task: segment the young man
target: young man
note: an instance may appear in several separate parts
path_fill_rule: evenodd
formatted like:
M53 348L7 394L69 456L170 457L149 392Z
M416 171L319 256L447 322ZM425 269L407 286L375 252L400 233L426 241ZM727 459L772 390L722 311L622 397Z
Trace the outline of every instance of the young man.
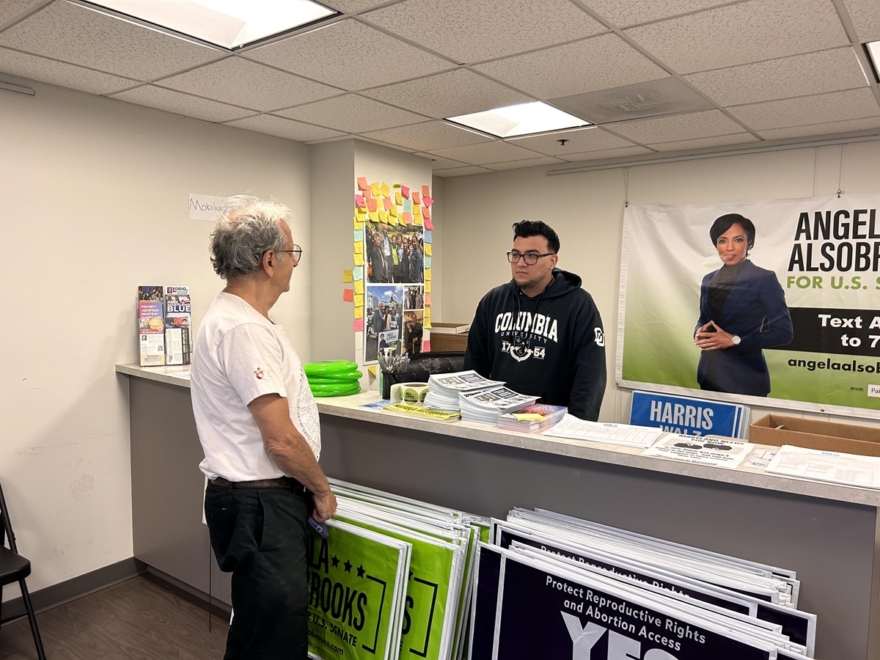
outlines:
M269 311L286 290L303 250L293 243L286 207L243 195L227 199L211 240L213 269L228 283L204 316L194 350L191 381L191 397L198 433L205 456L199 467L209 479L204 508L212 547L221 570L232 571L232 603L235 615L228 634L225 660L306 660L308 598L306 552L310 512L318 523L334 515L337 502L317 461L321 446L318 412L299 359L280 325L270 320Z
M581 277L556 268L560 243L556 232L543 222L525 220L513 225L514 239L512 250L507 253L513 280L488 292L480 302L470 329L464 367L476 371L486 377L506 382L507 386L520 393L540 396L543 403L568 406L570 413L582 419L597 421L606 383L605 345L602 321L591 296L581 288Z

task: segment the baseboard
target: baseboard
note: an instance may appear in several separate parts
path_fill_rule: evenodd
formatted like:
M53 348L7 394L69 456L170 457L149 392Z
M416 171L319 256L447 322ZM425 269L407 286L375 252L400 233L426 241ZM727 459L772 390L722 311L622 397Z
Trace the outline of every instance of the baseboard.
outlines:
M132 557L31 593L31 600L37 612L47 610L90 594L146 572L147 568L144 563ZM26 612L21 596L2 603L2 623L24 616ZM13 584L6 588L17 589L17 585Z
M203 592L151 566L147 566L144 577L149 580L171 591L185 600L217 616L228 620L231 610L231 606L222 601Z

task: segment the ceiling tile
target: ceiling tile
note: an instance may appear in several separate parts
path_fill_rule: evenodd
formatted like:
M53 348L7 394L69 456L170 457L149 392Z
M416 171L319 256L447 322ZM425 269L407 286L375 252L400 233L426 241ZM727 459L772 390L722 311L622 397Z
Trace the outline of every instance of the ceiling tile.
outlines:
M557 155L564 158L567 154L632 146L631 142L602 130L598 128L589 128L515 139L508 142L548 155ZM560 139L567 140L563 146L558 143Z
M247 52L247 57L279 68L352 91L393 83L441 71L453 67L451 63L376 30L353 19L348 19Z
M95 94L107 94L139 84L132 80L103 73L53 60L6 49L0 48L0 72Z
M560 164L567 161L547 156L546 156L544 157L534 158L495 163L491 163L485 164L485 167L495 170L502 170L515 169L535 166Z
M637 83L630 85L558 98L549 100L554 106L597 124L712 109L716 106L704 98L681 80L671 76L657 80Z
M869 118L817 124L787 128L761 130L759 134L766 140L773 140L813 136L821 136L830 135L875 129L880 129L880 117Z
M342 93L337 89L236 57L230 58L175 76L159 81L158 85L232 104L263 111L268 111L306 103Z
M67 2L57 2L0 34L0 45L143 81L151 80L203 64L223 56L221 51L151 29Z
M730 0L652 0L648 2L622 2L618 0L584 0L584 3L603 17L618 27L624 27L659 20L686 13L704 10L721 4L725 4Z
M703 112L648 119L622 123L613 125L613 131L623 136L642 144L648 144L732 134L742 132L743 128L719 110L712 110Z
M771 60L685 76L686 80L722 106L740 105L764 101L802 96L868 86L852 47L831 50Z
M477 144L443 149L431 149L430 153L442 157L456 160L475 165L481 165L486 163L533 158L538 155L531 151L506 142L496 140L488 143Z
M359 133L426 121L425 117L353 94L340 96L276 112L275 114L351 133Z
M346 14L356 14L364 11L369 10L384 4L388 4L390 0L322 0L322 3Z
M112 98L127 102L146 106L177 114L213 122L224 122L253 115L253 111L235 107L217 102L162 88L148 85L113 95Z
M702 71L847 45L848 40L833 4L827 0L754 0L744 3L731 5L646 26L629 29L625 32L663 62L679 73Z
M582 153L576 153L560 156L564 160L568 162L577 162L589 160L600 160L616 158L621 158L638 155L655 153L651 150L643 147L632 146L623 148L594 151Z
M721 136L688 140L675 141L662 143L653 143L648 146L659 151L671 151L703 149L713 147L757 142L759 140L751 134L746 132L736 133L736 134Z
M856 119L880 115L880 107L869 88L865 88L786 100L775 101L729 108L729 112L753 130L770 129Z
M364 91L365 95L436 118L446 118L531 101L531 97L519 93L469 70L463 68L420 79Z
M3 0L0 4L0 30L8 24L18 19L27 13L35 10L41 6L46 4L52 0Z
M271 115L261 115L225 123L225 125L268 134L301 142L320 140L327 138L343 136L344 134L329 129L318 127Z
M488 169L476 166L469 166L465 167L455 168L433 171L434 176L449 177L470 175L488 173L494 171Z
M425 158L431 161L432 169L446 169L468 165L465 163L445 158L426 153L419 152L414 154L415 155Z
M568 0L490 0L409 0L401 3L366 14L362 18L386 30L415 41L460 63L470 63L501 57L554 45L609 31L606 27L594 20Z
M844 4L856 30L859 40L863 42L880 40L880 4L875 0L844 0Z
M465 130L453 127L441 121L434 121L424 123L366 133L365 137L399 146L416 151L433 151L437 149L488 142L490 138Z
M537 52L508 58L474 67L481 72L542 99L554 98L625 85L664 77L668 74L639 53L614 34L608 34Z

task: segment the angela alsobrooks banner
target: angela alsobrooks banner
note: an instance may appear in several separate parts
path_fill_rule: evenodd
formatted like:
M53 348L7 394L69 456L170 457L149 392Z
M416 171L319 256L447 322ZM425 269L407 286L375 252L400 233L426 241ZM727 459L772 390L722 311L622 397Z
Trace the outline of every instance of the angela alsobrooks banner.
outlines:
M629 206L625 212L617 366L617 381L620 386L749 403L842 414L853 414L880 419L880 216L880 195L866 194L759 202L671 206Z

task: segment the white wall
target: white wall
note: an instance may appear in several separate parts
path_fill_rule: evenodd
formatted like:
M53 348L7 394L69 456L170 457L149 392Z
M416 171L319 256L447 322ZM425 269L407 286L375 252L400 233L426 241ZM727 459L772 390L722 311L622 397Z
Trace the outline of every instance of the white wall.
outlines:
M310 245L309 148L286 140L212 124L35 82L11 79L36 90L34 97L0 91L0 189L3 199L4 249L0 275L8 290L0 333L3 365L0 371L0 477L8 500L21 551L33 561L34 572L29 584L35 591L132 556L127 378L114 374L115 363L136 362L135 295L139 284L190 284L196 325L223 283L212 271L206 247L211 223L187 220L188 192L223 195L249 191L259 196L273 196L293 208L293 240ZM294 273L291 292L281 299L274 312L305 359L311 357L311 272L308 258Z
M614 384L623 204L673 204L792 198L834 194L840 185L845 193L880 192L880 141L667 163L546 177L550 166L447 179L444 190L444 259L441 277L444 292L444 316L451 320L470 320L480 298L490 288L510 279L510 270L504 256L512 241L511 224L524 218L547 221L561 237L560 267L581 275L600 310L606 330L609 383L600 416L603 421L628 421L630 394ZM753 408L752 418L763 415L768 410Z

